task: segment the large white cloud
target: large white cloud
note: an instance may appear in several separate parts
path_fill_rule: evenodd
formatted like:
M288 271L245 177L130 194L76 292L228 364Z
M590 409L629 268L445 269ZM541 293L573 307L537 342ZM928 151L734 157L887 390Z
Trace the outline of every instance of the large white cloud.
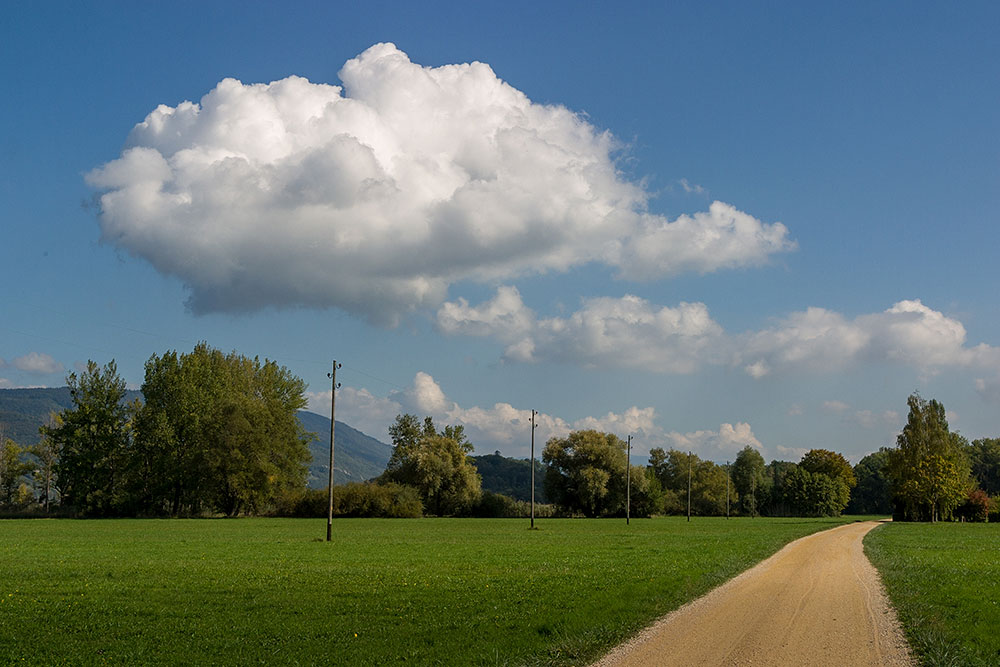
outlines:
M590 366L633 368L670 374L692 373L708 365L737 366L756 379L777 372L799 371L832 372L858 362L901 364L931 374L947 368L1000 371L1000 348L984 344L968 347L963 324L915 300L900 301L884 311L851 318L819 307L793 313L765 329L737 334L728 333L712 319L704 303L682 303L675 307L658 306L636 296L584 299L581 309L566 317L541 318L524 304L515 287L500 287L494 298L474 307L463 299L443 304L437 315L437 327L445 334L493 337L505 345L504 358L510 361L533 362L550 361ZM991 395L992 380L983 379L976 386L983 395Z
M101 190L100 219L104 239L180 278L190 288L190 307L196 312L250 310L268 306L335 306L389 325L410 309L441 303L450 284L458 280L508 279L526 273L561 271L590 262L603 262L625 278L651 279L684 271L705 271L759 264L772 254L794 248L783 224L767 224L718 201L706 212L671 220L648 213L645 188L624 179L615 166L616 140L562 106L536 104L481 63L424 68L391 44L377 44L345 64L339 74L344 87L313 83L295 76L267 84L247 84L226 78L198 102L158 107L134 128L120 157L87 174L88 183Z

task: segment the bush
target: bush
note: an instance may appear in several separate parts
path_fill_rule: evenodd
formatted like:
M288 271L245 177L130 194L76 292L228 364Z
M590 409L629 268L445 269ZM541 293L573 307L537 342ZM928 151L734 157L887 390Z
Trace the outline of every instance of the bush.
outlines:
M531 518L531 502L517 500L505 495L488 491L482 493L479 502L471 508L470 515L479 518ZM550 518L557 515L555 505L535 503L535 518Z
M393 483L350 483L334 487L334 515L340 517L411 518L417 518L423 516L423 510L417 489ZM329 498L327 489L303 489L288 494L277 503L273 514L280 516L312 518L328 516Z
M955 516L970 522L987 522L989 517L990 509L990 500L984 491L979 489L975 489L969 492L964 502L955 510Z

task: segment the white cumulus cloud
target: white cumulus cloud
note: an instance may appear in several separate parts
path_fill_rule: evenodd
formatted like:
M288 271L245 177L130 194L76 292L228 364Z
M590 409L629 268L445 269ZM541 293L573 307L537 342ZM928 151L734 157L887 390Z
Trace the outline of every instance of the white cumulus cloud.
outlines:
M722 456L734 457L741 450L748 446L758 450L763 450L763 445L753 433L749 423L739 422L734 425L727 423L721 424L718 431L706 430L684 433L672 432L665 434L665 438L672 448L684 451L691 451L704 458L715 460Z
M376 44L345 64L339 74L343 86L314 83L294 76L262 85L225 79L198 101L159 106L134 128L120 157L88 173L87 181L99 190L102 237L188 285L193 312L246 311L272 306L337 307L382 324L393 324L410 309L441 304L451 283L462 280L504 280L528 273L562 271L590 262L603 262L625 278L652 279L685 271L704 272L763 263L771 254L795 248L783 224L768 224L718 201L708 211L670 220L647 211L648 194L642 185L625 180L615 165L619 142L564 106L535 104L483 63L422 67L392 44Z
M543 318L524 304L518 289L502 285L494 297L476 306L463 299L442 304L437 313L437 328L445 334L490 337L505 345L504 360L516 362L558 362L584 366L629 368L669 374L694 373L706 366L738 367L755 379L789 371L836 372L855 363L880 363L904 365L929 375L950 368L988 371L1000 379L1000 348L983 343L973 346L966 345L966 331L961 322L914 300L901 301L882 312L861 315L851 319L835 311L814 307L787 316L766 329L735 334L726 332L711 316L705 303L681 303L675 307L660 306L633 295L584 299L580 309L565 317ZM985 398L995 398L1000 381L988 376L977 380L976 388ZM886 420L870 416L860 421L870 423Z
M568 317L539 318L524 305L516 288L501 287L494 298L473 308L464 300L445 303L438 311L437 321L439 329L448 334L491 336L507 344L505 358L514 361L558 361L585 365L635 368L667 373L691 373L706 361L720 362L729 348L721 327L711 318L705 305L700 303L682 303L674 308L657 306L631 294L621 298L592 298L583 300L583 307Z

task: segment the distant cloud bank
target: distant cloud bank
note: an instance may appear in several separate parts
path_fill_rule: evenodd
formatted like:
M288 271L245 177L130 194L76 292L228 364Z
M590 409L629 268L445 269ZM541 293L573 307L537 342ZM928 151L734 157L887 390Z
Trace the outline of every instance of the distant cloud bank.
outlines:
M626 180L615 165L619 142L564 106L535 104L482 63L423 68L392 44L377 44L345 64L339 74L343 87L316 83L294 76L267 84L246 84L226 78L198 102L159 106L134 128L120 157L86 174L88 183L99 190L102 238L185 282L190 291L189 305L195 313L251 311L271 306L335 307L390 327L412 309L440 306L455 281L508 281L522 275L566 270L592 262L606 266L620 278L649 281L684 272L700 273L765 264L772 255L796 248L782 223L766 223L717 200L705 211L670 219L647 212L648 193L641 184Z
M444 303L437 312L436 325L444 334L490 337L505 345L504 360L519 362L553 361L587 366L631 368L670 374L691 374L710 364L738 367L754 378L795 370L830 372L856 362L897 363L930 375L948 368L960 368L1000 375L1000 348L984 344L968 346L963 323L914 300L900 301L884 311L851 318L819 307L793 313L760 332L728 333L712 319L705 303L681 303L677 307L659 306L635 296L583 299L581 308L567 317L540 318L526 306L515 286L501 286L492 299L474 306L463 299ZM976 387L985 396L994 396L999 382L992 377L977 380Z

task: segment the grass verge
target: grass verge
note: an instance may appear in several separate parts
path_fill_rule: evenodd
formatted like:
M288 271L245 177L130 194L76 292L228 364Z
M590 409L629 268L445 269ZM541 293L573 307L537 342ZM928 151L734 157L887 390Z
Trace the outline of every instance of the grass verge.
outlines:
M910 642L923 664L943 667L980 665L993 667L1000 663L1000 524L940 523L890 523L870 532L864 543L866 553L881 575Z
M669 611L719 585L796 538L846 522L851 519L767 519L665 518L625 522L614 520L545 520L532 532L523 520L430 519L412 520L337 520L333 544L324 543L324 521L289 519L194 520L13 520L0 522L0 664L332 664L345 665L392 664L539 665L583 664Z

